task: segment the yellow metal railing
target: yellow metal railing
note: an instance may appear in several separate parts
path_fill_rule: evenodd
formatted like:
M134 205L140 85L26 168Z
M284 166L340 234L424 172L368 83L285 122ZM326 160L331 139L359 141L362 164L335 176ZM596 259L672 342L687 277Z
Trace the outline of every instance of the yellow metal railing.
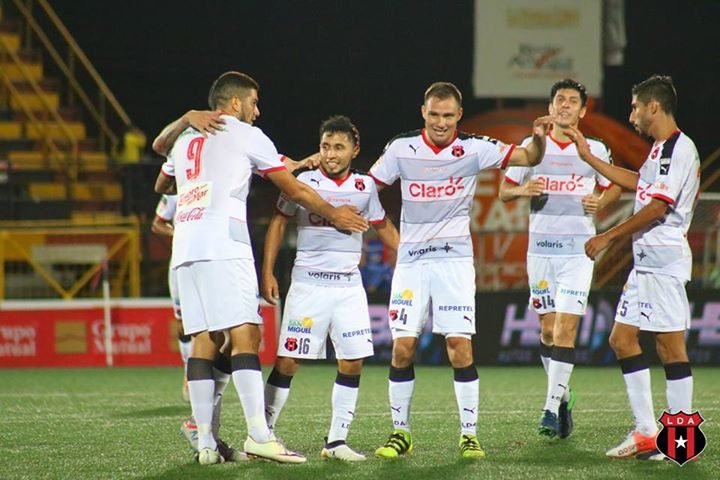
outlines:
M25 115L35 126L40 134L40 138L48 150L50 159L68 171L70 179L74 180L77 176L77 165L79 152L77 140L55 108L51 106L45 94L15 51L7 45L4 39L0 35L0 60L4 61L9 60L15 65L25 81L29 84L35 95L40 101L43 107L42 111L45 117L43 120L38 119L37 115L27 104L9 76L4 69L0 69L0 76L5 87L18 104ZM48 119L52 119L59 127L64 137L71 147L70 152L62 152L49 134Z
M30 279L45 286L42 295L22 294L16 287L14 298L38 298L59 297L67 300L82 296L92 296L100 293L92 289L92 285L99 276L106 274L110 277L111 295L115 297L125 296L140 297L140 237L138 220L134 218L124 218L121 222L86 221L34 221L0 222L0 302L8 297L7 292L12 283Z
M132 123L129 117L112 92L49 3L45 0L13 0L15 7L25 20L28 27L35 35L68 81L69 88L68 97L71 107L76 95L98 128L100 148L111 155L117 154L119 136L111 126L108 120L108 103L111 111L121 123L123 128L129 128ZM55 46L48 35L39 24L33 10L33 3L38 4L40 10L55 28L64 42L60 47ZM88 75L93 88L97 89L98 103L91 101L91 96L83 86L78 78L80 73ZM67 61L60 53L58 48L67 49ZM79 73L76 69L76 59L83 68ZM27 42L30 38L29 31L26 31Z

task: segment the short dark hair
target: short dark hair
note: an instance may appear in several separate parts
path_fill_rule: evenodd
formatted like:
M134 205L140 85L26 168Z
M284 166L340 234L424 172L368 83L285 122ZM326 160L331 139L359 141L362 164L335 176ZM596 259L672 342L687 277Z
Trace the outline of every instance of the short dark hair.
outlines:
M247 96L250 90L255 90L259 93L259 85L253 78L246 74L235 71L228 71L219 76L213 83L210 89L208 99L209 107L214 110L231 100L234 95L243 98Z
M335 115L330 117L321 123L319 131L321 140L324 133L337 133L339 132L346 133L355 146L359 146L360 142L360 136L359 131L357 128L347 116L339 115Z
M449 98L454 98L457 102L459 106L462 106L462 95L460 91L453 83L447 82L436 82L429 86L424 95L424 102L427 102L429 98L434 97L443 100Z
M581 100L581 105L585 106L587 102L587 94L586 87L582 84L572 79L567 78L562 80L558 81L552 86L550 94L550 102L552 103L556 94L558 90L563 89L571 89L575 90L579 93Z
M641 82L633 86L632 93L639 100L647 105L651 100L656 100L664 111L669 114L674 115L677 109L677 93L671 77L656 74Z

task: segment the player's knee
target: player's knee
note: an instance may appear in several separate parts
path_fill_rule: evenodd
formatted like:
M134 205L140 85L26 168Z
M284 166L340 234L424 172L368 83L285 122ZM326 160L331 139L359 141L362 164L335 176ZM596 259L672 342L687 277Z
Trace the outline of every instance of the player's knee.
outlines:
M409 341L416 339L404 338L398 338L393 342L392 359L392 363L395 367L404 368L412 364L414 360L415 350L415 342Z
M452 366L456 368L461 368L473 363L472 346L470 339L463 337L446 337L446 342L449 360Z
M357 360L338 360L338 370L341 374L346 375L360 375L361 373L363 362L361 358Z
M541 331L541 342L546 345L553 345L554 341L554 332L552 327L548 328L543 327Z
M609 338L609 344L618 357L623 358L628 356L634 353L638 346L637 338L621 332L619 330L613 329Z
M277 357L274 367L277 371L283 375L288 376L294 376L299 368L300 366L300 362L298 359L287 357Z

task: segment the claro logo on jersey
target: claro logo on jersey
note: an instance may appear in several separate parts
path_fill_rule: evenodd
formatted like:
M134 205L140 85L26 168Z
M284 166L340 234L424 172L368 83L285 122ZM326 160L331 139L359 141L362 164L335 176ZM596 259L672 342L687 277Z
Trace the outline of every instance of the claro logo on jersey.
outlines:
M408 190L411 197L416 198L443 198L452 197L464 190L465 186L461 184L464 177L454 177L450 176L446 183L438 185L430 185L420 182L414 182L410 183Z
M578 191L582 191L585 187L584 183L585 177L581 175L572 174L569 179L565 178L559 179L541 175L536 178L543 182L543 190L552 193L572 193Z

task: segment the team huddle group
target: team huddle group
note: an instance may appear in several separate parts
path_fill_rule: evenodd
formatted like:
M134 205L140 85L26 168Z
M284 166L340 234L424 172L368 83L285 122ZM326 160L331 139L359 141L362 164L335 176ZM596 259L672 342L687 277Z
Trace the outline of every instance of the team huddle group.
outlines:
M634 265L619 301L610 341L620 363L635 424L630 435L606 454L615 458L663 459L656 449L657 432L648 365L638 342L639 330L654 331L658 353L666 371L668 412L691 412L693 380L683 337L691 319L685 284L690 278L692 258L686 236L699 188L699 156L693 143L675 124L677 97L671 78L655 75L633 87L630 124L655 141L639 173L613 165L609 148L599 139L585 138L578 126L586 111L586 87L571 78L559 81L550 88L549 114L536 119L520 147L456 129L463 113L461 92L450 82L436 82L426 90L421 109L424 128L393 137L367 175L350 168L360 149L360 134L349 118L335 115L321 123L319 153L298 162L278 154L273 142L252 124L259 117L257 82L241 72L226 72L214 81L209 94L210 112L191 111L164 128L152 147L166 157L154 189L163 195L156 220L173 239L171 274L176 310L185 334L193 338L185 367L192 417L181 426L203 465L259 457L287 463L304 463L307 458L281 443L273 433L302 359L324 359L328 335L336 353L338 368L332 392L332 418L321 457L346 461L366 460L346 442L356 407L363 359L374 355L366 295L359 272L363 234L371 224L382 242L397 254L387 315L394 341L388 379L392 433L374 455L391 459L413 452L410 412L415 380L414 359L420 333L430 317L434 333L444 336L452 371L460 425L458 448L461 457L480 458L486 456L477 437L479 382L473 359L471 338L475 333L475 276L469 214L479 172L493 167L505 170L499 196L504 202L527 196L530 200L529 243L527 255L530 302L541 320L541 359L547 375L547 393L538 428L540 436L566 438L572 433L575 393L570 386L578 321L585 312L596 256L618 239L632 236ZM276 305L281 295L273 270L290 216L297 225L297 253L286 298L275 366L264 383L257 351L261 340L258 296ZM273 182L281 191L265 240L260 286L257 279L247 223L246 201L253 172ZM231 376L238 393L249 433L240 452L219 439L221 398ZM618 198L622 189L636 191L634 215L606 232L596 236L593 214ZM377 192L399 180L402 202L400 233L386 216Z

